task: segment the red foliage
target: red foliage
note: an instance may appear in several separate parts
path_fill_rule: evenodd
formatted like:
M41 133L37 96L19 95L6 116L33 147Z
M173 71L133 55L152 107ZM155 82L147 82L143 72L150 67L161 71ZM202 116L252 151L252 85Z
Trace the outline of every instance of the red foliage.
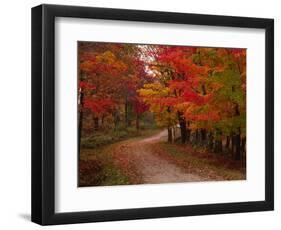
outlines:
M197 105L203 105L209 102L212 96L211 94L206 95L202 95L201 93L201 95L192 91L185 91L183 94L183 98L188 102L192 102L196 104Z
M141 98L136 97L134 101L133 102L133 107L134 113L138 114L139 115L145 112L149 109L149 106L143 102Z
M80 81L79 84L79 88L84 89L88 89L92 90L97 89L95 88L97 87L92 84L84 81Z
M219 121L220 119L220 117L218 113L214 111L210 111L210 112L202 114L193 114L187 113L186 112L185 117L188 119L192 121Z
M242 57L246 55L246 50L244 49L236 48L232 48L230 49L229 49L231 53L231 55L232 53L234 57L239 58L237 57Z
M104 113L109 110L114 109L116 105L115 101L111 99L100 99L90 98L86 98L84 101L84 108L89 109L94 113L100 114Z

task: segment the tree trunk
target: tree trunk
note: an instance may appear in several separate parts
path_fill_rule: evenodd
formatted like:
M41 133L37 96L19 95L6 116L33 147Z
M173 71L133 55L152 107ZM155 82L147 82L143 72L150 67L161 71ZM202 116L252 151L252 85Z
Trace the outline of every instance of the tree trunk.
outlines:
M119 123L120 119L118 112L119 111L115 111L113 112L114 122L114 131L116 131Z
M171 143L172 143L172 128L170 127L168 127L168 142Z
M207 134L207 133L206 129L201 129L201 141L203 145L206 145L206 141L207 137L206 138Z
M175 143L176 137L176 128L174 125L172 128L172 143Z
M94 117L94 129L96 132L99 128L99 118L98 117Z
M136 114L136 128L138 131L140 127L139 126L139 116L140 115Z
M235 160L240 160L241 158L241 140L240 135L240 131L239 129L239 133L235 135Z
M83 106L84 102L83 101L84 97L84 93L83 93L81 88L79 89L80 93L78 103L79 113L78 122L79 120L78 125L78 152L80 152L81 141L82 127L83 123L82 125L83 117Z
M242 139L241 150L243 155L246 155L246 137L243 137Z
M233 134L231 134L231 152L233 159L235 155L235 135Z
M215 152L217 153L221 153L222 151L222 140L220 139L218 140L216 140L215 143Z
M210 150L213 150L214 145L213 142L214 137L213 139L213 134L211 131L209 134L209 141L208 145Z
M215 152L218 153L222 153L223 149L222 138L222 132L218 130L216 134L219 136L216 138L215 145Z
M196 128L195 139L196 144L200 143L199 142L199 130L197 129Z
M230 143L230 138L228 135L226 138L226 143L225 148L227 152L229 151Z
M241 158L241 131L239 126L238 130L238 134L235 135L235 160L240 160ZM238 116L240 115L239 106L238 104L235 104L235 115Z
M187 132L186 121L182 113L180 112L176 113L178 114L178 118L181 132L181 140L182 144L186 143L187 136Z
M236 134L238 135L235 135L235 160L240 160L241 158L241 150L240 141L241 143L240 138L240 134Z
M190 141L191 134L191 130L187 128L187 132L186 143L189 143Z
M105 115L103 115L101 119L101 124L103 127L104 123Z

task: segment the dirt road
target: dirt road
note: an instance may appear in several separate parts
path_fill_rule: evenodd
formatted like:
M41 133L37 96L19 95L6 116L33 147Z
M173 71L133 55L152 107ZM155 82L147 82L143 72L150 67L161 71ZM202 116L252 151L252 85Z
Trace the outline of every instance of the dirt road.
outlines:
M126 167L130 166L130 167L134 169L141 179L141 183L147 183L151 184L155 183L184 182L197 181L201 181L204 179L198 175L188 173L183 170L178 166L166 160L161 158L152 152L155 151L155 143L156 143L167 138L167 131L165 130L155 135L139 140L137 140L121 143L115 147L114 153L119 154L119 159L124 162L126 162Z

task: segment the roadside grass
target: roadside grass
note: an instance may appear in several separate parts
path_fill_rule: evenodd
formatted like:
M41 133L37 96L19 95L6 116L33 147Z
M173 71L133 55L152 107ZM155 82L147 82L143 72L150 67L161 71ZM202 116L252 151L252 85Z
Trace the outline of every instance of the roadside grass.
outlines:
M130 183L129 178L114 164L113 159L112 153L111 153L109 148L105 147L96 148L93 152L93 149L81 149L80 153L79 166L79 187L92 186L99 186L118 185L123 184L125 185ZM86 164L89 166L86 170L84 166Z
M226 156L220 155L206 151L206 149L202 148L201 149L195 148L189 145L171 144L162 142L157 144L162 151L154 151L159 155L176 164L190 173L195 173L201 176L207 180L246 180L246 170L244 165L240 162L230 159ZM157 146L154 147L157 148Z
M132 138L144 137L147 136L152 135L160 130L155 128L151 129L142 129L138 130L134 128L128 127L129 128L118 130L113 130L105 132L99 131L97 132L93 135L88 137L82 138L81 139L81 148L94 148L114 143Z

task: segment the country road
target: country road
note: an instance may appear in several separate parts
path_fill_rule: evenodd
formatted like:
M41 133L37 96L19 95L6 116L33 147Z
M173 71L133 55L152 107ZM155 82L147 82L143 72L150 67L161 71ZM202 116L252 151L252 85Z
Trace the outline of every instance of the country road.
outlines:
M131 164L130 166L135 169L137 174L141 177L141 183L147 183L151 184L158 183L184 182L197 181L201 181L204 179L198 175L186 172L178 166L161 157L154 154L155 148L156 143L165 139L167 135L167 131L165 130L157 134L140 140L136 140L128 142L120 143L114 150L115 153L120 155L122 160L126 159L127 165Z
M80 186L107 185L149 184L166 183L193 182L206 181L246 180L246 171L244 166L239 162L230 159L225 156L212 153L207 151L203 152L199 149L194 148L190 145L183 145L175 143L167 143L167 131L165 130L147 137L143 137L133 138L115 143L109 145L105 147L94 149L89 148L82 151L81 159Z

